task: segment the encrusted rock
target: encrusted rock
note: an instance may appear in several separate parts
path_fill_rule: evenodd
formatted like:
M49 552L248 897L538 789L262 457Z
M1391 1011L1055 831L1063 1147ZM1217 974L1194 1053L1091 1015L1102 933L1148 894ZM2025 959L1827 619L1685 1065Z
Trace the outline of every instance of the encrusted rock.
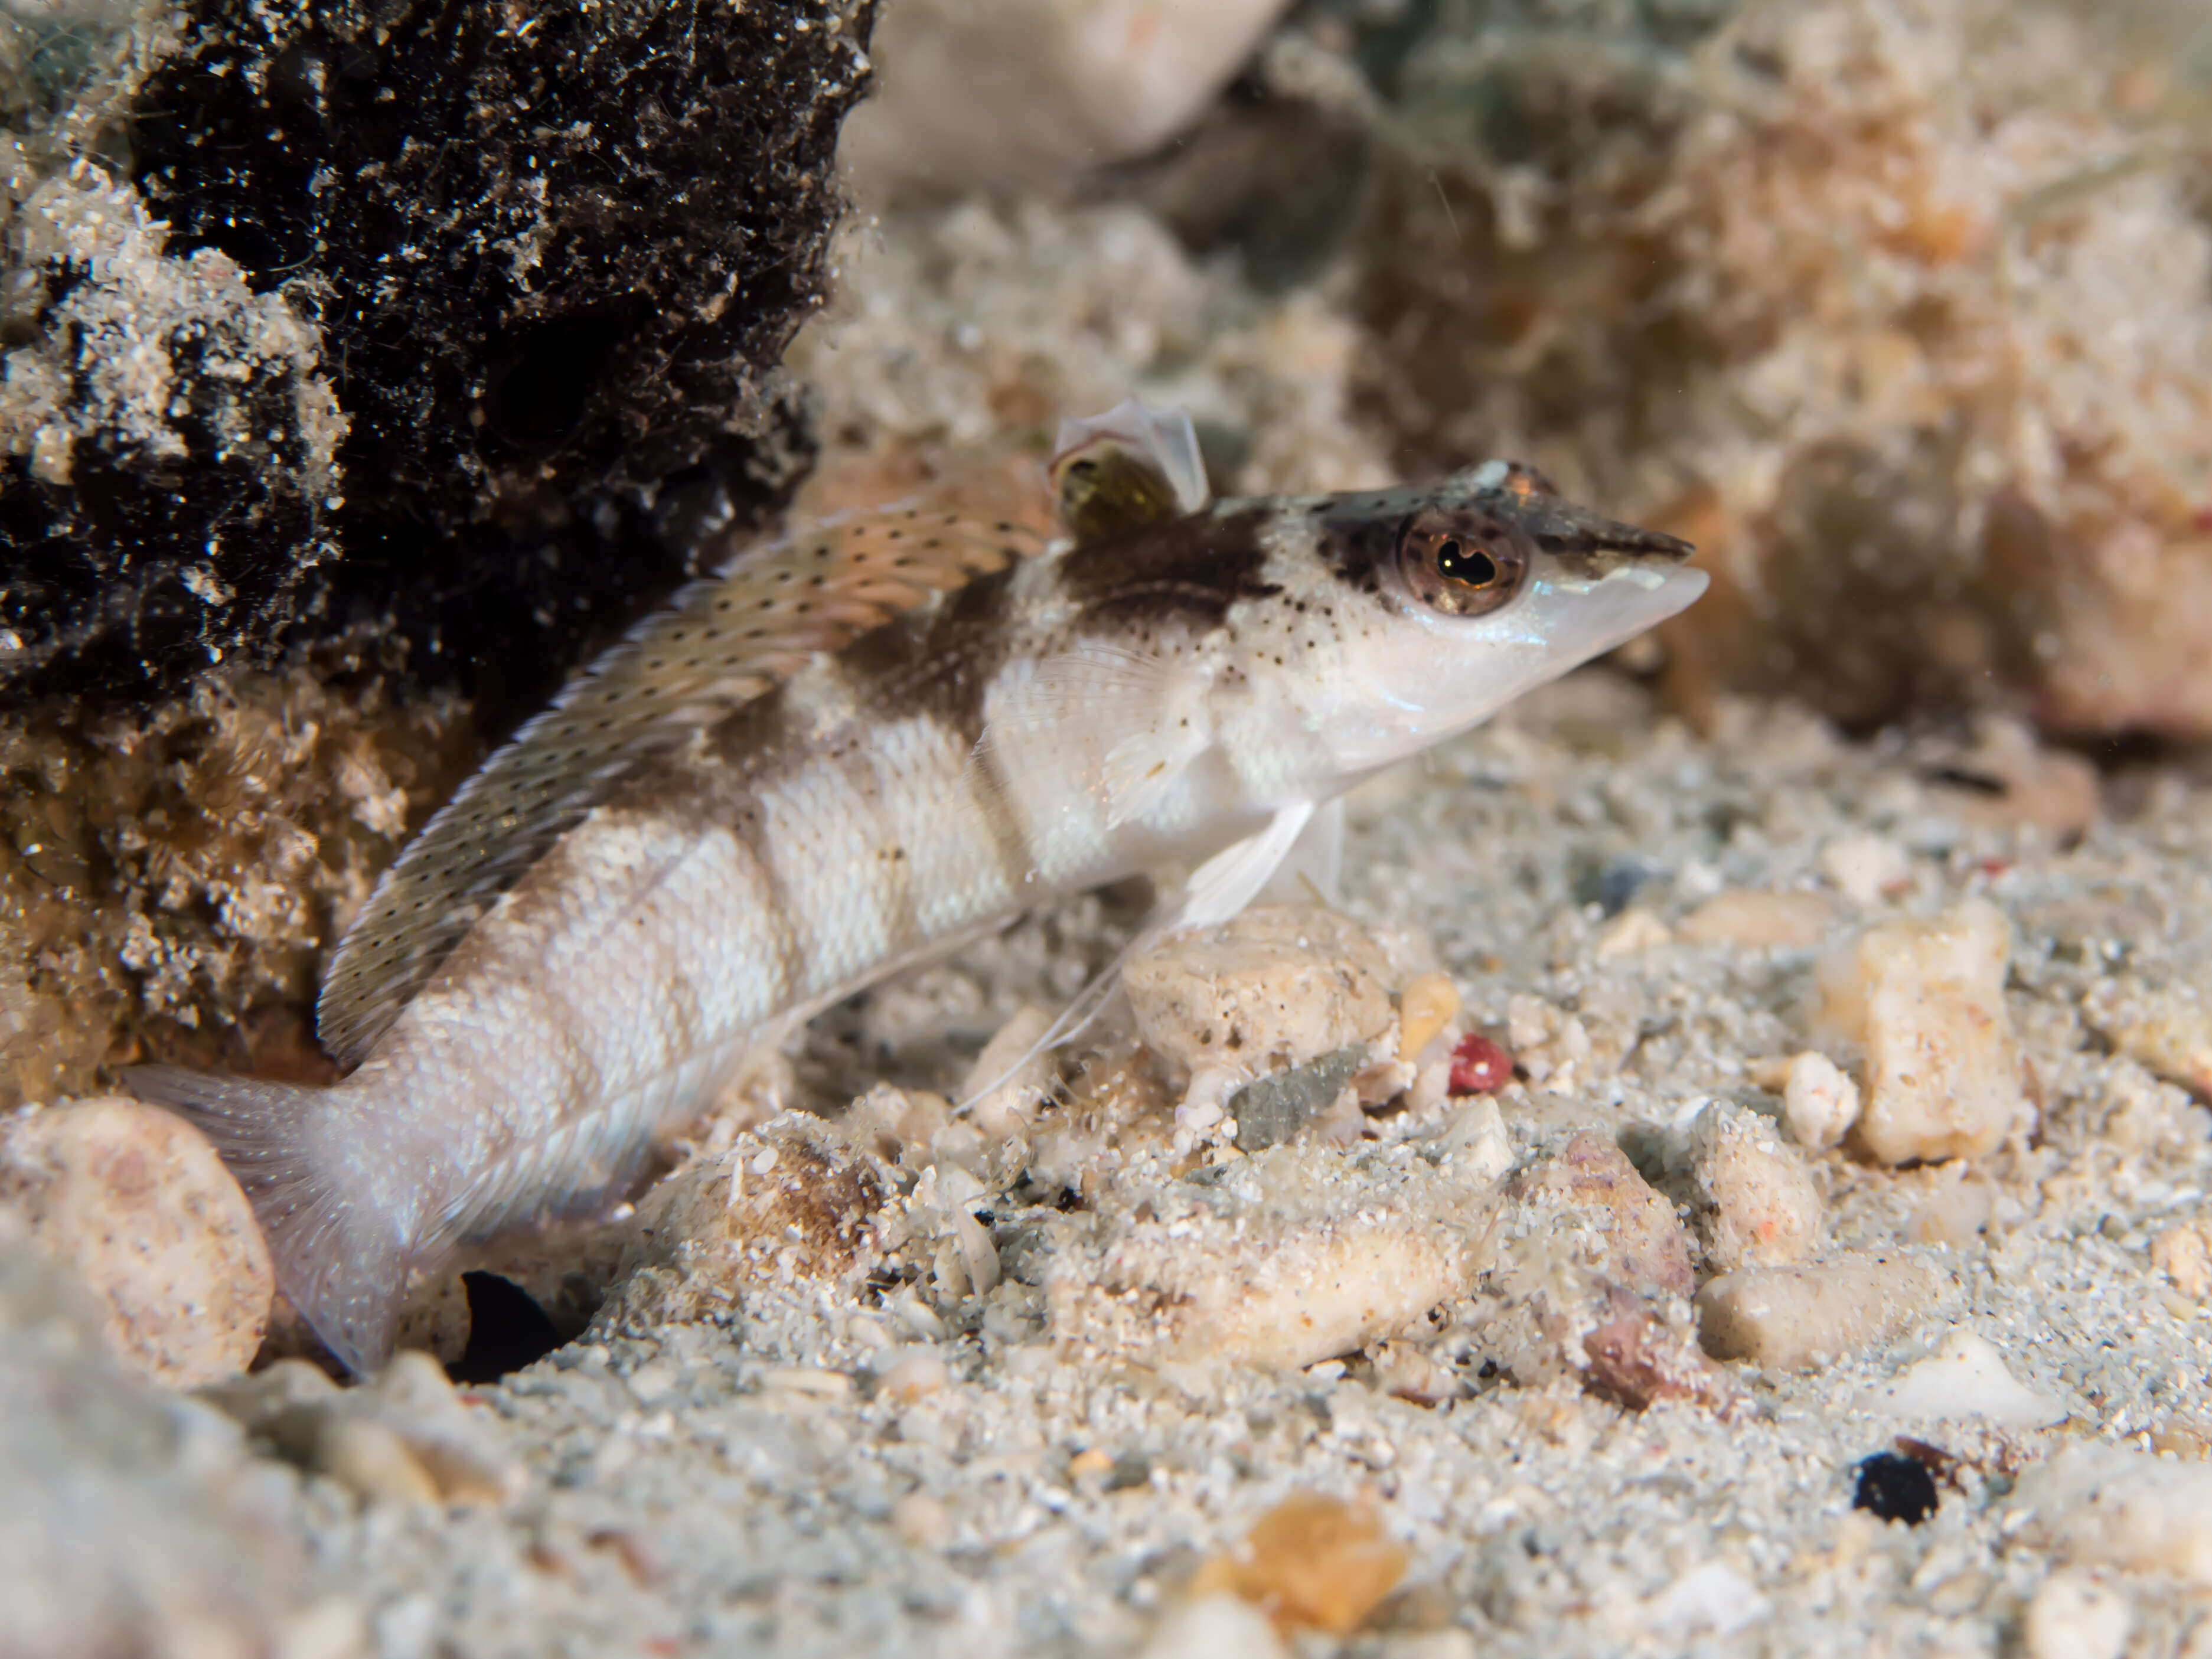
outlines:
M1500 1230L1500 1262L1486 1289L1501 1305L1483 1337L1516 1380L1530 1386L1564 1371L1595 1393L1638 1411L1667 1399L1699 1398L1723 1404L1730 1391L1697 1346L1687 1297L1692 1284L1689 1243L1670 1202L1646 1184L1619 1148L1601 1133L1575 1133L1556 1153L1517 1176L1507 1188L1512 1205Z
M175 17L137 7L141 38L109 114L117 136L82 130L64 154L127 156L127 173L77 166L46 181L12 262L10 359L0 418L0 541L35 553L0 583L0 696L64 692L84 702L176 685L221 655L267 653L282 635L364 625L404 646L386 664L419 684L462 676L500 717L531 708L611 622L690 574L700 536L780 500L805 446L795 407L775 409L771 377L792 332L826 291L826 240L842 207L833 155L841 117L867 86L866 0L699 1L567 8L517 28L499 10L445 0L387 17L356 6L202 0Z
M275 1288L265 1243L244 1194L204 1135L173 1114L128 1099L101 1098L30 1110L0 1126L0 1203L21 1213L40 1248L70 1265L100 1301L110 1344L131 1365L157 1380L183 1388L242 1371L260 1344Z
M2110 1445L2076 1443L2067 1447L2021 1476L2012 1502L2031 1540L2057 1550L2070 1562L2146 1572L2166 1572L2196 1586L2212 1587L2212 1464L2180 1462Z
M1702 1218L1709 1261L1719 1271L1794 1261L1817 1251L1824 1234L1824 1203L1802 1156L1779 1140L1770 1121L1742 1109L1716 1104L1700 1115L1696 1128L1695 1175L1710 1207Z
M1464 1294L1485 1261L1485 1231L1497 1207L1497 1187L1490 1176L1460 1167L1464 1154L1445 1153L1434 1164L1405 1147L1350 1158L1331 1149L1299 1145L1232 1160L1142 1194L1111 1188L1099 1211L1055 1221L1054 1255L1046 1279L1052 1333L1056 1341L1109 1355L1118 1352L1194 1359L1218 1358L1275 1369L1304 1366L1421 1327L1431 1310Z
M1894 1336L1908 1328L1930 1303L1938 1285L1929 1270L1900 1257L1842 1253L1818 1263L1747 1268L1710 1280L1697 1294L1701 1342L1715 1358L1747 1361L1772 1370L1796 1370L1820 1366Z
M1633 1290L1688 1296L1693 1285L1689 1241L1670 1202L1648 1185L1618 1146L1600 1133L1585 1131L1575 1133L1555 1154L1516 1177L1510 1190L1515 1200L1540 1212L1564 1207L1595 1212L1602 1223L1602 1263L1608 1276Z
M1984 900L1971 899L1935 920L1882 922L1824 957L1818 967L1821 1029L1863 1051L1865 1104L1853 1134L1869 1156L1889 1164L1977 1156L1994 1149L2026 1109L2021 1059L2002 1001L2011 930L2002 912Z
M838 1282L864 1272L875 1261L880 1242L876 1223L890 1191L874 1161L817 1119L786 1113L754 1132L739 1133L728 1150L678 1172L653 1189L640 1206L634 1224L635 1241L620 1264L623 1283L601 1318L621 1319L628 1304L650 1305L654 1317L672 1322L699 1318L739 1305L750 1291L801 1282Z
M1726 1400L1726 1392L1686 1327L1663 1318L1647 1301L1617 1285L1607 1285L1600 1306L1571 1316L1555 1305L1547 1323L1570 1358L1577 1342L1583 1358L1583 1382L1594 1394L1639 1412L1663 1401L1686 1399Z
M1389 105L1378 205L1346 239L1377 346L1368 360L1376 401L1425 468L1469 464L1489 453L1528 453L1564 484L1691 538L1716 580L1706 599L1663 629L1675 690L1701 704L1718 688L1790 690L1843 720L1869 726L1938 702L2019 701L2049 730L2212 733L2212 530L2200 514L2209 444L2196 390L2212 379L2212 234L2197 210L2179 22L2148 52L2100 9L2022 20L1998 0L1940 4L1620 7L1578 13L1571 36L1541 4L1374 12L1334 97L1310 73L1285 86L1370 132L1375 103ZM2130 151L2145 131L2172 135L2164 160L2049 208L2049 181L2075 177L2081 156ZM2040 787L2038 813L2075 810ZM2087 374L2126 396L2086 396ZM2023 216L2041 240L2023 255Z

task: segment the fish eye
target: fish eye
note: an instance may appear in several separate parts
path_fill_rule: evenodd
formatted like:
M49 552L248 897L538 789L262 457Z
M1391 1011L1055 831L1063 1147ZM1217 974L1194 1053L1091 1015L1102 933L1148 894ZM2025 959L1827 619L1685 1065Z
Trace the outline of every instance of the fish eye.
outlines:
M1400 531L1399 567L1407 585L1421 603L1447 616L1479 616L1498 610L1518 592L1528 568L1528 557L1510 526L1491 514L1471 509L1448 511L1431 508L1414 514Z

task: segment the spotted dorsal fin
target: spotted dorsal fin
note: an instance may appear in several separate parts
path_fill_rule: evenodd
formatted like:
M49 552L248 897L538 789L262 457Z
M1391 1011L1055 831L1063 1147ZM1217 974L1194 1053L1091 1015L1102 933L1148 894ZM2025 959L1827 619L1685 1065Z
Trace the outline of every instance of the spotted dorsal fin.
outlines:
M1097 542L1197 512L1211 500L1205 469L1190 419L1183 410L1156 411L1130 400L1099 416L1062 421L1048 472L1062 524L1079 544Z
M836 516L742 551L715 575L691 585L577 677L454 795L386 872L328 964L319 1006L319 1033L330 1053L348 1065L360 1061L484 911L565 833L649 763L790 677L816 653L836 650L935 592L955 588L1040 549L1033 504L978 504L973 490L917 497L889 508Z

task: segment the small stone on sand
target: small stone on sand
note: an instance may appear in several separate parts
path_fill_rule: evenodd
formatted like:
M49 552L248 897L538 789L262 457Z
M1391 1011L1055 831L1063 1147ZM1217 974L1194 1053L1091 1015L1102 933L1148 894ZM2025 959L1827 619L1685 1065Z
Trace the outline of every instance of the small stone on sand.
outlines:
M1823 1202L1801 1155L1778 1138L1770 1121L1741 1109L1716 1104L1701 1114L1696 1127L1696 1177L1710 1206L1702 1219L1710 1263L1721 1272L1798 1261L1819 1249L1824 1233Z
M1821 942L1832 926L1834 913L1828 901L1814 893L1730 890L1713 896L1681 920L1675 936L1690 944L1724 944L1747 948L1806 948Z
M1710 1280L1697 1295L1702 1345L1716 1358L1747 1361L1776 1370L1819 1367L1895 1335L1905 1329L1930 1302L1936 1288L1934 1274L1915 1263L1896 1257L1839 1254L1817 1264L1748 1268Z
M1797 1143L1809 1151L1824 1151L1838 1145L1860 1115L1861 1102L1857 1084L1825 1055L1809 1049L1796 1055L1789 1061L1784 1085L1784 1119Z
M2196 1586L2212 1589L2212 1464L2185 1463L2105 1444L2077 1443L2067 1447L2022 1475L2014 1497L2014 1508L2028 1516L2026 1529L2032 1541L2056 1548L2071 1563L2170 1574Z
M1340 1637L1352 1632L1398 1583L1410 1558L1407 1550L1389 1538L1375 1510L1322 1493L1297 1492L1261 1516L1240 1543L1202 1565L1190 1587L1194 1598L1229 1592L1263 1612L1283 1634L1306 1628Z
M1934 1354L1908 1368L1869 1401L1873 1407L1897 1419L1980 1419L2002 1428L2023 1430L2049 1427L2065 1420L2070 1413L2068 1407L2026 1386L2012 1375L1996 1346L1970 1329L1954 1329Z
M253 1358L265 1328L275 1287L270 1255L246 1197L205 1137L175 1114L126 1098L97 1098L27 1111L0 1125L0 1203L21 1213L39 1249L71 1267L102 1304L107 1339L118 1356L153 1379L185 1389L237 1374Z
M1389 1030L1395 1017L1387 991L1390 969L1383 951L1358 922L1320 906L1257 908L1222 926L1176 934L1128 963L1123 979L1141 1037L1152 1050L1189 1073L1212 1064L1233 1064L1255 1075L1271 1069L1303 1065L1347 1046L1374 1042Z
M2002 1000L2011 932L2004 915L1985 900L1969 899L1936 920L1884 922L1832 951L1818 966L1822 1032L1862 1048L1865 1055L1865 1103L1855 1131L1858 1144L1880 1162L1893 1164L1980 1156L1994 1149L2026 1109L2021 1062Z

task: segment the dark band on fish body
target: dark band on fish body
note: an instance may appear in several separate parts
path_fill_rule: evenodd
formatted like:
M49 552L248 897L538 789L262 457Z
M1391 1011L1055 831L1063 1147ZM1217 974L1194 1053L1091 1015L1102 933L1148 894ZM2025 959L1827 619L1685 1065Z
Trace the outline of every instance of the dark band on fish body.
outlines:
M1022 643L1013 623L1012 585L1018 567L1011 566L969 582L912 613L861 636L841 653L840 663L860 712L869 720L896 720L923 715L933 717L971 745L981 733L984 696L1011 652Z
M1202 629L1219 626L1239 601L1270 597L1281 590L1263 577L1268 553L1263 534L1272 515L1256 504L1224 514L1202 513L1069 550L1060 566L1066 593L1078 611L1078 631L1179 621Z
M1404 514L1390 512L1394 498L1405 492L1374 492L1340 497L1317 517L1315 526L1316 551L1340 578L1356 592L1372 594L1380 591L1382 575L1394 558Z

